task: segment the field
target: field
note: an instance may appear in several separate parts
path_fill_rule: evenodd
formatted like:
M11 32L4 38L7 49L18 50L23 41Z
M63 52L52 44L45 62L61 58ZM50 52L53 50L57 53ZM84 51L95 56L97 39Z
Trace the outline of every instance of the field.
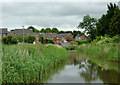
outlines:
M17 45L2 45L2 50L3 54L2 59L3 64L2 67L2 83L30 83L36 81L37 78L42 79L44 76L44 74L49 74L48 70L54 67L60 63L64 62L64 61L68 56L68 51L66 49L62 48L57 48L59 47L48 45L50 46L44 46L28 44L22 44L24 45L19 44Z

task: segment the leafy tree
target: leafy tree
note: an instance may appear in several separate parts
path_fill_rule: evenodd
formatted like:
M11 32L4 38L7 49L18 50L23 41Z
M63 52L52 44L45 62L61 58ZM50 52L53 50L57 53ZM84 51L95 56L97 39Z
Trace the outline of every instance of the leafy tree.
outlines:
M93 18L88 15L86 15L85 17L84 15L83 22L80 22L78 26L78 28L80 28L85 29L84 33L87 33L89 35L89 39L91 42L94 38L95 40L96 27L97 19L95 18Z
M72 33L74 39L77 35L77 34L81 35L81 36L85 34L80 31L75 31L75 29Z
M51 32L54 33L58 33L60 31L56 28L52 28Z
M41 32L32 26L30 26L26 29L32 29L33 33L34 32L38 33Z
M109 24L110 23L113 16L114 16L114 12L117 6L116 5L116 4L109 3L111 4L107 5L108 7L107 14L103 15L102 16L98 21L97 26L96 24L97 30L97 35L100 36L104 36L106 33L108 35L110 33Z
M46 28L45 31L45 33L50 33L51 31L51 29L50 28Z
M40 32L43 33L45 32L45 29L43 27Z
M116 10L115 8L113 19L112 17L110 24L109 22L109 27L110 31L109 35L112 37L116 35L120 34L120 11L118 7L116 7Z
M58 34L65 33L64 31L59 31Z

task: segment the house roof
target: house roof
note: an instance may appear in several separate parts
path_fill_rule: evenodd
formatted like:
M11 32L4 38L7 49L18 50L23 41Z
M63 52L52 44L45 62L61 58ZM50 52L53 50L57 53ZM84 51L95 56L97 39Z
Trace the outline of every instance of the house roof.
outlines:
M41 33L44 35L48 37L49 38L53 38L55 37L49 34L51 33Z
M63 37L67 36L69 33L61 33L63 34L52 33L54 36L62 38Z

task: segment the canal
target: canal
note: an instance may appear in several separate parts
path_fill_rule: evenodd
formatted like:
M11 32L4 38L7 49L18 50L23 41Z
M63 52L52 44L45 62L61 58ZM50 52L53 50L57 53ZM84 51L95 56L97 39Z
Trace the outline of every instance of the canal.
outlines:
M50 83L119 83L120 80L119 79L120 73L114 70L108 70L108 69L106 70L99 66L93 63L89 60L85 58L86 57L80 55L74 51L71 51L70 54L69 59L64 62L64 64L59 66L56 68L54 70L51 76L48 77L48 79L45 79L44 83L47 83L45 82Z

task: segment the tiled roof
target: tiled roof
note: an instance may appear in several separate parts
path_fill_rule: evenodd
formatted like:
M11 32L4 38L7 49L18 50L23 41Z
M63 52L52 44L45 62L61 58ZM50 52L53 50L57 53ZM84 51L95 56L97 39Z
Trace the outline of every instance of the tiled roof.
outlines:
M63 37L67 36L69 33L61 33L63 34L52 33L54 36L62 38Z
M51 33L41 33L44 35L48 37L49 38L53 38L55 37L49 34Z

